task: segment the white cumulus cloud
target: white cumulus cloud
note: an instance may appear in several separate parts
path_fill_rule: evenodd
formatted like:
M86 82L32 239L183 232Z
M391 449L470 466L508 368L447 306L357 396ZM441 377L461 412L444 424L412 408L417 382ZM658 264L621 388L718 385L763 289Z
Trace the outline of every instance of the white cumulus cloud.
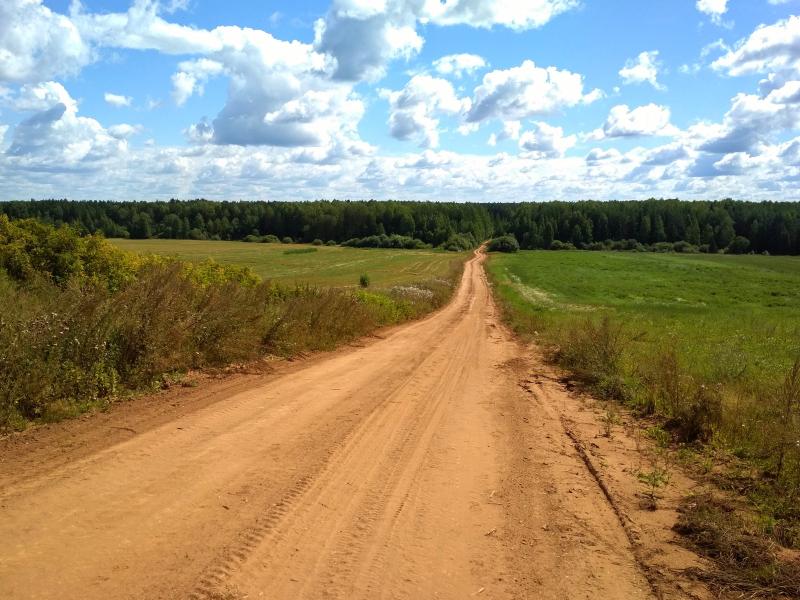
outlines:
M388 100L390 105L389 127L391 136L401 140L418 140L421 146L435 149L439 143L439 115L459 115L469 108L469 99L459 99L450 81L423 74L413 77L401 91L381 90L380 95Z
M658 76L661 65L658 57L660 52L656 51L645 51L639 54L637 58L628 60L625 65L619 72L619 74L625 84L629 84L648 83L658 90L663 90L664 88L658 81Z
M335 77L350 81L381 78L388 62L398 58L409 58L419 52L424 41L417 31L418 23L432 23L440 26L463 25L484 28L501 26L516 30L523 30L541 27L556 16L579 6L579 0L494 0L490 2L483 0L334 0L327 15L315 23L315 47L320 51L331 55L336 61Z
M697 10L709 16L714 24L722 24L722 16L727 12L728 8L727 4L729 0L697 0L696 5Z
M771 25L758 27L750 36L736 44L735 48L711 63L713 68L733 76L772 72L789 73L800 78L800 16L795 15Z
M484 76L482 82L475 90L471 108L466 116L469 123L478 123L494 118L505 120L518 120L534 116L551 114L560 110L580 104L588 104L599 98L600 94L596 90L588 93L584 93L584 83L582 75L552 67L543 68L537 66L532 60L526 60L519 66L504 70L491 71Z
M19 91L14 95L9 94L5 99L5 103L12 108L17 111L25 112L30 111L42 111L51 108L58 103L62 103L68 107L73 107L77 104L61 83L51 81L34 84L26 84L20 87Z
M669 108L652 103L631 109L628 105L617 105L611 109L605 122L601 128L589 135L590 139L598 139L645 136L672 136L677 134L679 130L670 124L671 112Z
M221 74L224 70L223 64L217 61L204 58L192 61L185 61L180 63L178 72L172 75L172 80L173 88L172 95L176 105L181 106L195 93L202 95L204 91L204 86L208 79Z
M578 138L574 135L565 136L562 128L552 126L544 122L534 122L530 130L526 131L520 135L518 144L520 149L527 157L539 159L544 158L559 158L564 156L565 152L576 144Z
M11 143L6 153L10 162L20 169L45 170L91 170L103 161L119 156L127 150L127 143L102 126L97 120L87 117L79 116L77 103L57 84L43 84L47 91L38 97L54 101L52 105L35 113L14 127Z
M104 95L104 99L106 103L112 106L117 107L130 107L132 103L132 98L127 96L106 92Z
M53 12L39 0L3 0L0 4L0 81L23 83L27 82L36 83L60 76L74 74L91 61L92 55L89 47L74 24L68 17Z
M447 76L451 75L458 78L462 77L465 73L470 74L485 67L487 63L483 57L473 54L463 53L445 56L438 59L433 62L433 67L439 74Z
M496 0L489 2L482 0L425 0L422 17L439 25L469 25L473 27L489 28L499 25L515 30L524 30L541 27L558 15L579 6L579 0Z

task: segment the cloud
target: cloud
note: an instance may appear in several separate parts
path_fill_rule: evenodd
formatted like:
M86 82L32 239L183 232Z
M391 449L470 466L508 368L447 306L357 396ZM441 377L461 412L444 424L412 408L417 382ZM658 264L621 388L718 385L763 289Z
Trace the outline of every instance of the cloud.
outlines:
M504 70L491 71L484 76L482 82L475 90L471 108L467 115L467 122L478 123L494 118L513 121L540 115L551 114L568 107L594 102L601 94L596 90L585 95L583 76L566 70L560 70L555 67L540 68L532 61L526 60L520 66Z
M389 126L391 135L400 140L419 140L421 147L434 148L439 145L439 115L458 115L469 109L469 99L459 99L450 81L424 74L413 77L401 91L381 90L380 95L389 101L390 107Z
M755 152L759 146L768 142L774 134L784 131L789 131L800 128L800 83L792 81L764 96L740 93L733 98L730 108L725 115L721 124L711 125L700 124L689 129L689 134L697 137L699 150L715 154L727 154L741 152Z
M519 138L519 147L526 157L538 159L547 158L559 158L564 156L565 152L576 144L578 138L574 135L565 136L562 127L555 127L543 122L536 122L532 124L532 129L521 134Z
M569 156L578 138L539 119L602 98L601 90L588 90L582 75L526 61L514 68L490 70L469 94L452 83L487 66L481 56L458 54L442 57L400 89L380 92L389 103L390 134L420 144L426 151L383 156L359 137L358 126L365 109L357 82L381 78L390 61L414 57L423 48L425 30L452 25L520 30L538 27L578 5L573 1L383 0L336 0L319 23L312 43L283 41L262 30L231 26L206 29L168 22L170 11L185 6L184 1L133 0L128 9L117 13L88 13L75 1L69 17L54 14L38 0L8 0L0 4L0 105L22 113L18 126L0 125L0 197L71 195L89 197L129 198L131 188L144 197L238 197L288 199L342 196L480 200L492 195L510 199L669 196L700 198L734 196L754 198L796 197L800 171L800 138L784 141L800 127L800 90L795 17L759 29L732 49L717 43L722 55L713 68L730 75L763 73L757 94L738 93L719 122L698 122L680 132L670 124L669 108L657 105L613 107L594 139L634 139L638 136L672 136L656 148L594 149L584 156ZM170 92L179 106L204 90L211 78L225 78L228 92L222 109L184 129L187 146L166 147L147 142L129 146L131 138L142 133L140 125L121 123L106 126L83 113L63 85L48 78L74 75L102 49L150 50L177 57ZM491 145L514 139L518 151L486 155L433 150L446 126L468 135L493 119ZM626 83L648 83L661 90L659 55L654 50L629 61L620 75Z
M188 142L195 144L204 144L211 143L213 140L214 132L212 124L205 118L199 122L191 125L183 132Z
M787 73L800 77L800 16L795 15L768 26L760 26L747 38L738 42L734 48L712 63L712 68L732 76L739 76L770 72Z
M230 26L222 26L207 30L168 22L159 14L160 4L151 0L135 0L125 13L90 14L75 9L72 17L85 37L97 45L142 50L150 49L169 54L195 54L198 58L181 62L172 78L172 96L177 105L183 105L193 94L202 94L205 83L212 77L224 75L229 78L228 94L225 105L212 122L188 130L186 135L194 141L208 140L215 144L258 145L319 148L328 157L347 148L358 149L363 143L358 139L357 125L364 112L363 104L349 84L330 81L337 68L336 62L310 44L283 41L262 30Z
M327 146L341 138L357 139L357 124L363 115L364 109L363 102L344 87L308 89L299 93L291 87L291 81L285 76L277 75L262 81L232 81L230 95L225 107L213 121L214 142L220 144L291 146Z
M611 138L650 136L672 136L677 134L679 130L670 124L671 112L669 108L652 103L632 109L627 105L618 105L612 108L603 126L589 135L589 139L597 140Z
M643 157L642 164L649 166L659 166L670 165L680 160L690 158L691 153L685 145L678 142L650 149Z
M118 124L108 127L108 133L113 137L120 139L126 139L138 134L142 131L142 127L139 125L132 125L122 123L124 124Z
M208 79L223 73L224 68L223 64L217 61L204 58L192 61L184 61L179 64L178 70L171 78L173 87L172 96L177 106L182 106L195 93L202 95L204 91L204 86Z
M519 139L522 125L520 121L505 121L499 134L492 133L488 141L489 145L493 147L497 145L500 142L510 139L517 140Z
M580 5L579 0L529 0L522 2L515 0L496 0L490 3L483 0L428 0L424 3L423 18L439 25L468 25L473 27L490 28L497 24L514 30L525 30L541 27L560 14L576 8Z
M92 55L89 47L74 24L65 16L54 13L39 0L3 0L0 4L0 81L20 83L36 83L56 77L74 74L91 61Z
M65 88L58 82L49 81L36 84L26 84L21 87L16 95L8 95L4 102L13 109L20 112L41 111L48 109L59 103L71 108L75 107L76 103L71 97Z
M629 84L648 83L658 90L666 89L659 83L657 79L661 65L658 59L659 53L656 49L656 51L647 51L640 53L636 59L629 59L619 73L624 83Z
M441 26L464 25L481 28L489 28L499 25L515 30L523 30L541 27L556 16L579 6L578 0L527 0L523 3L512 0L497 0L490 2L479 0L383 0L372 2L361 0L334 0L328 14L315 23L315 47L318 51L330 54L336 61L335 77L345 81L375 80L384 75L387 62L400 58L408 59L419 52L425 40L416 31L418 23L430 23Z
M728 8L727 6L728 0L697 0L696 5L697 10L705 14L711 18L712 22L718 25L722 24L722 16L727 12Z
M117 107L130 107L132 103L132 98L127 96L114 94L107 92L104 95L104 99L106 103L112 106Z
M369 3L362 0L334 0L326 17L316 21L314 46L317 51L331 55L335 60L334 78L346 81L358 81L364 79L378 79L384 74L386 65L389 61L399 58L407 59L419 52L423 44L423 38L416 33L417 16L411 2L385 0L381 2Z
M117 128L114 133L104 128L96 119L79 116L77 104L60 85L48 82L39 86L47 91L43 94L37 94L31 89L31 96L41 98L40 109L47 100L54 101L52 105L35 113L14 127L11 143L6 153L16 166L23 169L78 170L97 168L97 164L107 159L118 156L126 151L127 143L120 136L124 129Z
M457 78L461 78L465 74L471 74L480 69L484 68L487 63L483 57L473 54L454 54L439 58L433 62L433 67L440 75L452 75Z
M224 45L234 43L233 38L240 27L218 27L213 30L205 30L169 22L163 19L159 14L161 7L160 3L154 0L135 0L125 13L86 13L80 3L72 3L71 19L85 41L98 46L139 50L155 50L167 54L190 54L211 52L221 50Z

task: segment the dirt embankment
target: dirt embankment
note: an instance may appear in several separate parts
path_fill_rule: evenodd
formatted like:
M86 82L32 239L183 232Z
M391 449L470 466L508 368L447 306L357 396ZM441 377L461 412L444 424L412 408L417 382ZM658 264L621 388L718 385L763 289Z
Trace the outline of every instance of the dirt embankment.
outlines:
M593 436L588 410L547 372L534 355L519 346L502 327L478 255L467 264L459 291L448 306L427 319L391 330L382 339L281 368L268 375L241 375L160 396L156 402L138 401L103 415L17 436L0 445L0 598L315 598L620 598L685 597L683 592L651 558L670 554L668 541L650 554L626 507L615 505L594 476L617 476L614 444L625 445L625 431L604 446L600 470L588 467L584 438Z

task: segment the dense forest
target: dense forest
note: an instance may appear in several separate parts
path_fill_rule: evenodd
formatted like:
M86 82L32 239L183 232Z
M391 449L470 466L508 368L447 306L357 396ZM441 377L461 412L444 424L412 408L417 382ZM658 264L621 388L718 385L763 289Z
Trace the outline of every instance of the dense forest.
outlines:
M106 237L253 240L270 236L304 242L318 240L342 243L358 239L397 235L417 239L428 245L453 247L466 243L474 244L495 236L513 233L522 248L643 249L667 249L678 242L675 248L704 251L767 252L774 254L800 254L800 205L791 202L691 201L649 199L644 201L599 201L519 203L452 203L385 201L243 202L190 201L120 202L52 200L1 202L0 211L12 218L36 218L51 224L68 223L84 233L102 232Z

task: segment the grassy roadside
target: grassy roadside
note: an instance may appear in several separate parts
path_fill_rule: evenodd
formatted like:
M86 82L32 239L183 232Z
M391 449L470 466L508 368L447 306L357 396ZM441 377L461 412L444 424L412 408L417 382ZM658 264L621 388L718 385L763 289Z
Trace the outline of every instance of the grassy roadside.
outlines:
M459 279L462 262L450 254L446 271L440 264L431 276L385 287L336 288L310 284L290 284L262 281L249 267L213 262L186 262L172 258L126 252L97 236L81 237L67 227L55 229L33 221L10 221L0 214L0 302L4 308L0 318L0 431L22 429L32 422L58 420L106 405L127 394L155 388L187 371L244 362L267 355L290 356L307 351L328 350L379 328L417 318L446 303Z
M542 252L492 256L487 267L509 325L524 338L533 339L546 350L550 360L567 369L599 398L625 403L633 412L648 417L648 433L680 464L726 492L721 497L688 499L680 530L691 544L718 562L717 585L747 593L800 593L800 564L783 560L800 546L800 366L800 261L795 258L657 255L632 253Z

